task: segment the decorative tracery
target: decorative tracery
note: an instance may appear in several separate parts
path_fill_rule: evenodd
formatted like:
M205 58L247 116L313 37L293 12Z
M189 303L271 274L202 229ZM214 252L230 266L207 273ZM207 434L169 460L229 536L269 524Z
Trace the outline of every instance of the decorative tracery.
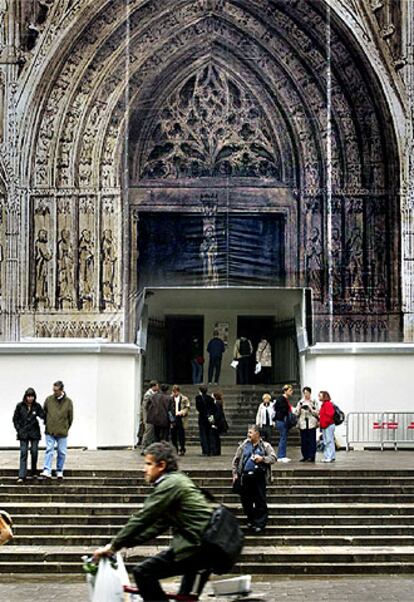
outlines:
M218 176L281 177L281 169L280 160L271 137L270 128L262 109L254 98L218 67L211 63L188 79L182 86L169 97L152 129L142 162L141 178L168 178Z

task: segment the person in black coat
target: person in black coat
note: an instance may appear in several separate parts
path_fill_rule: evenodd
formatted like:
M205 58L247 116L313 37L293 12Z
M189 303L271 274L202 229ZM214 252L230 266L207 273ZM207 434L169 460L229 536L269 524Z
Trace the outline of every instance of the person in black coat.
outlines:
M212 453L212 424L214 424L215 418L216 408L214 399L207 393L208 389L203 385L199 387L199 395L197 395L195 399L198 416L199 433L202 452L202 456L210 456Z
M154 394L149 401L147 411L147 423L153 425L154 431L154 437L156 442L165 441L169 440L170 427L174 419L174 403L169 393L168 394L169 387L166 383L160 386L161 391Z
M211 426L211 438L212 444L211 451L211 455L217 456L221 455L221 435L226 434L228 430L228 426L225 415L224 411L223 400L223 394L219 391L215 391L213 394L215 405L214 422Z
M36 400L36 391L32 388L28 388L25 392L22 401L16 405L13 417L13 423L17 433L17 439L20 440L20 465L19 470L18 483L23 483L27 476L27 458L30 446L31 460L31 477L36 478L38 474L37 470L38 450L41 433L38 419L44 420L45 416L43 408Z

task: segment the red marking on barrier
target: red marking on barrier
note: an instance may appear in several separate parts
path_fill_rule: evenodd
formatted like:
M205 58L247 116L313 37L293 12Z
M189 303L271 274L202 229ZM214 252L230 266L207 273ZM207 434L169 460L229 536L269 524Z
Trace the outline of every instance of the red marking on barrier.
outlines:
M374 430L389 429L393 430L398 429L399 422L384 422L380 423L378 422L374 422L373 424L373 428ZM413 422L413 426L408 428L414 428L414 424Z
M373 429L375 430L382 429L383 427L381 423L375 422L373 424Z
M414 421L409 424L411 425L408 425L407 429L414 429Z
M384 423L385 427L385 428L390 429L397 429L399 423L397 422L387 422L389 423Z

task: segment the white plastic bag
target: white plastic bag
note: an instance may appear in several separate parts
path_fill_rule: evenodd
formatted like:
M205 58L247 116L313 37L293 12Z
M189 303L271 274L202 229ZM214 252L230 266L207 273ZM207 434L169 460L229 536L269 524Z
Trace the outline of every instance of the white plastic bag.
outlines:
M257 362L255 368L255 373L256 375L260 373L262 369L262 367L261 362Z
M124 602L124 594L122 581L119 570L119 563L117 569L113 568L108 558L101 558L95 580L92 602Z
M232 368L236 369L239 363L237 360L233 360L230 365L231 365Z

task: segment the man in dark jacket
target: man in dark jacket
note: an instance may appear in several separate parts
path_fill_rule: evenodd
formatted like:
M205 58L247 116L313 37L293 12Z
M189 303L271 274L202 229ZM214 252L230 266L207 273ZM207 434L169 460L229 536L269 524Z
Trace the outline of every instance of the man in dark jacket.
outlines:
M149 401L147 408L147 423L153 425L155 442L159 442L163 440L167 441L169 438L170 425L174 418L174 404L172 399L168 392L169 387L166 383L160 386L161 391L154 394Z
M199 387L199 395L197 395L195 399L196 405L196 409L198 413L198 420L200 441L202 450L202 456L211 456L213 446L211 428L215 421L216 406L214 400L207 392L208 390L206 386L203 385Z
M196 592L200 594L211 572L211 562L208 551L203 547L202 538L210 521L213 510L200 490L185 474L178 471L177 457L173 446L165 442L151 444L147 449L145 457L145 480L154 485L154 491L146 498L142 510L132 516L124 528L119 531L110 544L95 551L94 555L95 559L116 552L124 547L130 548L150 540L171 528L173 537L169 548L135 566L133 570L134 577L144 602L164 601L169 600L160 585L158 580L183 574L179 594L186 595L192 593L197 574L201 575Z
M17 438L20 442L20 465L17 483L23 483L27 476L27 458L30 445L31 461L31 477L36 479L37 475L38 447L41 436L39 423L39 419L44 420L44 412L42 407L36 400L36 391L32 388L28 388L25 392L22 401L17 404L13 417L13 423L17 433Z
M64 390L64 385L62 381L58 381L53 384L53 395L46 398L44 405L45 419L46 427L45 431L46 439L46 449L42 476L49 479L51 478L52 464L55 445L57 446L57 479L63 479L63 471L67 450L67 439L68 433L73 421L73 405L72 401L66 394Z
M213 338L209 342L207 348L207 352L209 353L209 357L208 378L209 384L212 384L214 374L214 380L215 384L219 383L221 368L222 357L225 350L225 345L223 341L219 336L219 332L214 330L213 334Z

